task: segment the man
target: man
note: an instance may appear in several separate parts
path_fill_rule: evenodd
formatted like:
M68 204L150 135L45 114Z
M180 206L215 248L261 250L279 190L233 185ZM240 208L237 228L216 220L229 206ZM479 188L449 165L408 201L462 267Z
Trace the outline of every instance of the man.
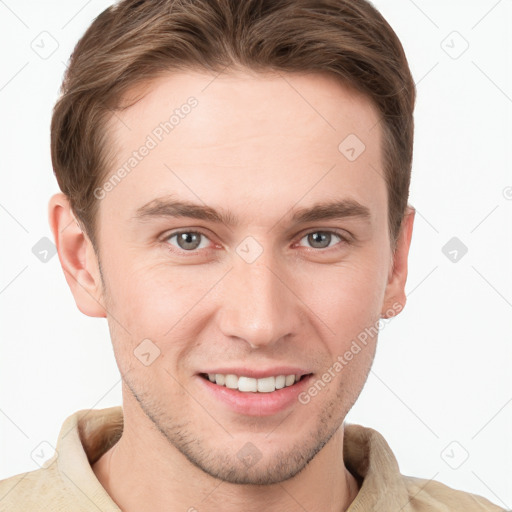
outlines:
M430 481L401 475L389 446L377 431L343 421L363 388L375 354L379 320L397 315L404 307L408 255L415 209L407 204L412 156L414 85L401 44L382 16L365 0L249 1L221 0L141 1L127 0L108 9L97 18L75 48L52 119L52 160L61 191L50 199L49 218L64 273L79 309L86 315L107 318L116 359L123 381L123 407L77 412L66 420L59 436L56 455L41 469L0 482L1 510L204 511L261 510L354 511L501 510L486 499Z

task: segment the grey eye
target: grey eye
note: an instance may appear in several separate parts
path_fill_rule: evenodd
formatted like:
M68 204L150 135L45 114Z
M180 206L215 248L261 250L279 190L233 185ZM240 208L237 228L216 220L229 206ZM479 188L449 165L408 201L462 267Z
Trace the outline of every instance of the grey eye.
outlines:
M168 239L170 242L175 237L177 241L177 247L185 251L193 251L197 249L202 248L201 244L203 240L208 240L202 233L190 231L185 231L176 233L169 236Z
M306 238L309 245L314 248L321 249L327 248L331 245L331 241L333 241L333 235L340 240L342 240L340 236L335 233L327 231L316 231L308 234L303 237L303 239Z

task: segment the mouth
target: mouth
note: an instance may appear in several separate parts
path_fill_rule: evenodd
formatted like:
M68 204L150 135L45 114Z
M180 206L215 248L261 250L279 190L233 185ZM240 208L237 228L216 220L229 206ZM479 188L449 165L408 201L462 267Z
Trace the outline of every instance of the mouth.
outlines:
M308 378L313 374L295 374L268 376L260 378L256 378L242 375L214 373L200 373L199 376L217 386L245 393L261 394L266 393L272 393L283 389L292 387L296 385L300 382Z
M314 374L300 369L299 367L285 366L262 369L257 369L248 367L234 368L212 368L207 371L196 374L199 383L206 394L223 409L240 415L256 417L270 416L281 413L300 404L298 397L307 387Z

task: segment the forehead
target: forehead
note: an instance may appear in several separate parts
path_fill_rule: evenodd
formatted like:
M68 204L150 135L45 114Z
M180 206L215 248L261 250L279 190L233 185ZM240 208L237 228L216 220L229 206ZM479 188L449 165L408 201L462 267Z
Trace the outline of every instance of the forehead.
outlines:
M344 84L330 73L314 73L256 72L248 70L224 72L216 75L201 71L173 72L137 86L126 94L122 103L132 105L113 118L113 131L120 136L119 142L130 142L130 126L135 124L137 128L150 132L154 121L165 122L175 112L183 119L180 110L193 97L198 101L190 116L185 112L187 123L176 123L181 125L180 132L187 136L194 131L196 139L201 141L201 147L225 142L221 128L228 128L230 138L234 143L237 136L236 128L243 128L242 135L264 136L266 132L276 134L281 126L287 130L280 134L283 139L292 135L311 138L322 137L325 131L338 132L338 138L345 131L351 129L362 138L368 138L367 132L378 123L378 114L372 102L367 96ZM218 130L213 132L202 128L214 125ZM173 135L179 137L178 129Z
M385 203L385 187L382 177L380 129L376 109L367 97L343 85L333 76L325 74L231 72L218 75L191 71L168 74L155 80L132 94L139 99L112 117L108 131L116 157L106 178L124 167L123 176L108 194L104 205L131 214L141 205L166 194L177 194L181 197L217 206L227 201L235 208L247 210L248 202L259 205L260 209L267 205L289 207L307 197L309 203L331 196L349 195L360 202Z

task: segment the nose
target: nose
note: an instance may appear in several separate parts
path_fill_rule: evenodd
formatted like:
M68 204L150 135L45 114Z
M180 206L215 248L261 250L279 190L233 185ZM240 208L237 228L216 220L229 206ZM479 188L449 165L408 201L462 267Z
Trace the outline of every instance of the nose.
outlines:
M223 281L220 290L220 310L217 316L220 330L226 337L242 339L253 348L262 348L276 343L288 336L296 334L301 322L300 301L293 292L293 285L289 274L283 266L278 266L265 251L255 262L249 263L240 258L235 258L234 266Z

